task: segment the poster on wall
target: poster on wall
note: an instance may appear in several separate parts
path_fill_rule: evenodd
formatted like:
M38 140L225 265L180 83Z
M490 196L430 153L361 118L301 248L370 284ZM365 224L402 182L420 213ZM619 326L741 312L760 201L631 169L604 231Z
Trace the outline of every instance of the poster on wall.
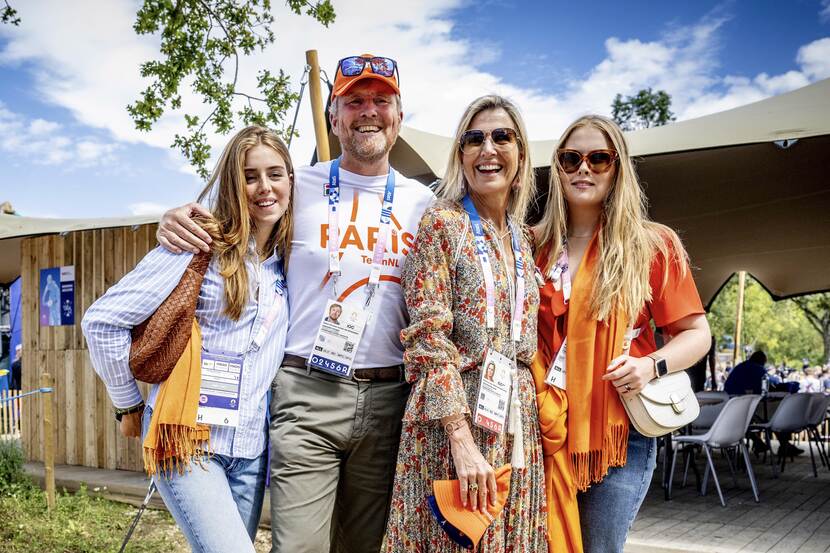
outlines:
M75 275L74 266L65 266L44 269L40 269L40 326L50 326L74 325L75 283Z

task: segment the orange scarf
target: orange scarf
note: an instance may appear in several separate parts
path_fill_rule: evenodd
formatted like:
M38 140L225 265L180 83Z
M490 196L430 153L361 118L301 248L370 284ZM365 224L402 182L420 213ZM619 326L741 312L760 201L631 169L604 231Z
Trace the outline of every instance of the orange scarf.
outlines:
M572 289L567 312L566 388L569 402L568 423L568 446L577 488L582 492L591 484L601 482L611 466L623 466L626 462L629 420L618 394L611 382L600 380L612 360L621 354L623 341L628 324L627 317L619 311L609 317L608 321L598 321L592 316L590 306L594 291L593 280L598 259L598 231L592 239L572 283Z
M208 425L197 424L196 419L201 381L201 330L194 317L191 332L191 336L185 349L167 380L161 383L153 409L151 422L143 443L143 455L145 470L149 476L159 471L167 474L174 468L181 473L188 467L194 458L198 459L204 454L209 454L210 429Z

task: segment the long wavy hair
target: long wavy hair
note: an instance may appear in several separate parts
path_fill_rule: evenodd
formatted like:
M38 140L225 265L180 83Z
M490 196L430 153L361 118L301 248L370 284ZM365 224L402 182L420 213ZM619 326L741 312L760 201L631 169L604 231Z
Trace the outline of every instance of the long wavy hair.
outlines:
M435 192L439 198L456 202L461 202L467 192L468 185L463 169L460 141L463 133L469 130L472 120L481 112L494 109L502 109L511 117L517 134L520 157L516 180L518 185L511 188L508 203L508 214L519 224L524 223L530 200L535 197L535 178L529 154L526 128L518 108L508 99L495 95L487 95L474 100L466 109L456 130L454 144L446 168L444 177Z
M625 139L619 126L610 119L595 115L587 115L576 120L563 133L556 147L564 146L575 129L589 126L600 131L618 154L614 178L603 206L598 240L599 256L594 277L594 290L591 306L592 315L599 320L605 320L618 309L633 322L647 301L652 300L652 291L649 280L651 265L655 255L659 253L667 259L667 263L678 263L683 275L687 265L686 253L676 233L668 227L650 220L647 213L647 200L639 182ZM536 238L540 249L550 244L550 250L543 273L547 274L562 252L568 228L568 205L565 199L559 164L555 149L551 161L550 184L547 205L542 219L536 228ZM667 269L663 276L664 284L669 276Z
M249 126L238 132L226 146L206 186L199 195L198 202L210 201L213 219L195 218L197 222L211 235L214 255L218 260L220 273L225 282L225 314L233 320L238 320L249 298L248 271L244 261L249 255L250 242L256 231L255 223L250 216L244 170L246 153L258 144L272 148L285 162L291 185L289 201L287 209L275 226L266 244L265 252L277 251L283 260L283 267L287 269L293 230L294 170L288 149L276 133L266 128L258 126Z

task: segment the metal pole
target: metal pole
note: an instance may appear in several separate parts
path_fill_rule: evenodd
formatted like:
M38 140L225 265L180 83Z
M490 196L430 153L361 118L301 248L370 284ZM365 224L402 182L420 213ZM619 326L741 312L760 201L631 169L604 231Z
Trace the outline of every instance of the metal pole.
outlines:
M46 491L47 507L50 512L54 510L56 504L55 493L55 476L54 469L55 437L52 398L52 391L54 384L54 379L49 373L43 373L40 379L42 395L41 396L42 400L44 453L44 478Z
M307 50L306 55L307 64L310 66L309 81L309 85L311 105L316 139L317 155L317 161L329 161L331 157L326 126L325 115L320 82L320 71L317 54L317 50Z
M736 315L735 332L733 358L732 363L733 367L737 364L740 352L742 348L742 340L741 335L742 331L744 299L746 278L746 271L739 271L738 276L738 289Z

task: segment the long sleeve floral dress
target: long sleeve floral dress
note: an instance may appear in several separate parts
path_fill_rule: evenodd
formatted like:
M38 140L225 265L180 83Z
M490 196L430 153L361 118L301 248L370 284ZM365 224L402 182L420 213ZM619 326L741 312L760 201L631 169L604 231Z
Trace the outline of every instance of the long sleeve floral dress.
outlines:
M461 413L470 414L478 393L480 367L490 346L509 358L515 353L510 331L514 268L508 261L491 223L483 220L496 291L496 328L487 330L484 277L476 254L470 220L460 204L441 202L424 213L415 242L402 270L402 284L411 322L401 333L407 377L413 385L405 412L385 546L385 552L451 553L463 551L444 535L431 513L427 501L434 480L457 478L448 439L439 421L442 417ZM544 470L534 386L529 367L537 345L538 288L531 270L527 272L521 337L516 354L518 366L525 468L513 470L509 496L502 515L489 527L479 544L479 553L539 553L547 551ZM514 437L505 431L501 436L471 425L472 434L482 454L495 469L510 462ZM534 267L530 242L524 231L520 248L525 267Z

